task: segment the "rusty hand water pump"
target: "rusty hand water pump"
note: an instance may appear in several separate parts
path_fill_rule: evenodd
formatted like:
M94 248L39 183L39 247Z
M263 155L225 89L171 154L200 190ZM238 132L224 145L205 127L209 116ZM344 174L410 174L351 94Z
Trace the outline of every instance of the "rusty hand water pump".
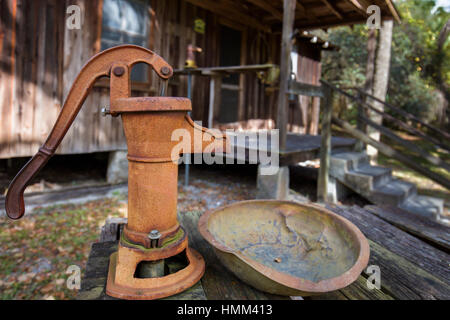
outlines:
M185 98L165 97L131 97L130 71L135 63L145 63L151 66L161 79L166 80L174 74L171 66L159 56L151 51L141 47L130 45L124 45L105 50L95 56L84 66L73 84L50 135L33 158L23 167L11 183L6 196L6 212L11 219L20 219L25 211L23 193L30 181L47 162L56 150L78 113L95 81L101 77L110 77L110 107L107 113L116 116L121 116L128 147L129 174L128 187L128 222L124 229L116 252L111 255L106 291L109 296L127 299L156 299L176 294L194 285L203 275L205 268L204 260L196 251L188 247L187 233L179 224L177 218L177 193L178 159L173 159L172 151L177 142L172 141L171 136L175 129L184 129L193 137L200 132L204 138L200 140L191 139L188 149L191 153L208 151L224 152L228 146L226 137L216 132L211 132L195 124L187 114L191 109L191 101ZM177 255L185 255L187 266L173 274L164 274L164 260ZM143 263L149 271L145 276L138 274L138 266Z

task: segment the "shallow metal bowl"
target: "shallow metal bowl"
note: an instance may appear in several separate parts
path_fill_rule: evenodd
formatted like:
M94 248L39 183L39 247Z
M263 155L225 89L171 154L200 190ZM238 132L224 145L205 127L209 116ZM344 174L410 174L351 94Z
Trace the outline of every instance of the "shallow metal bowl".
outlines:
M319 206L302 204L288 201L266 200L255 200L236 203L207 212L200 218L198 226L201 234L214 248L219 259L228 269L244 282L260 290L274 294L294 296L298 295L305 296L337 290L347 286L356 280L368 262L370 249L367 240L358 228L347 220Z

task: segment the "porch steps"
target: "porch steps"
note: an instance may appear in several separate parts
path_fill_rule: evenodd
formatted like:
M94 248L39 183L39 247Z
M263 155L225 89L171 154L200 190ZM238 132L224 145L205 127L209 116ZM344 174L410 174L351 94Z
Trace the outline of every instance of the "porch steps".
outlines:
M443 217L444 205L445 200L427 196L417 195L417 185L392 177L392 169L370 165L368 156L363 152L344 152L331 155L330 175L346 186L369 200L375 204L395 206L409 212L434 219L446 224L450 222Z

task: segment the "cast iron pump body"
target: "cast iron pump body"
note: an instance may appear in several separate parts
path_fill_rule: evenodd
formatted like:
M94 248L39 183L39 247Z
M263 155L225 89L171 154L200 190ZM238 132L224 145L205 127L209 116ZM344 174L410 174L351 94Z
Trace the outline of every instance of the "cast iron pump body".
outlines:
M187 234L179 224L177 218L177 198L178 154L174 158L173 151L178 142L172 140L172 133L176 130L183 129L193 137L201 133L202 139L190 139L189 144L184 148L184 152L226 152L228 148L226 136L196 125L188 115L191 110L191 102L188 98L166 97L131 97L130 71L133 65L142 62L150 65L160 78L167 81L173 74L172 67L158 55L147 49L131 45L123 45L106 50L96 55L87 62L74 82L56 122L48 138L36 154L20 171L9 186L5 204L8 216L13 219L20 219L25 211L23 193L28 184L54 153L78 113L95 81L101 77L110 77L110 115L121 115L128 148L129 173L128 182L128 222L123 231L117 252L111 254L106 293L114 297L129 299L154 299L170 296L185 290L193 285L202 277L205 267L203 258L194 250L188 247ZM141 278L134 276L139 262L156 262L185 252L188 263L186 267L177 272L163 276Z

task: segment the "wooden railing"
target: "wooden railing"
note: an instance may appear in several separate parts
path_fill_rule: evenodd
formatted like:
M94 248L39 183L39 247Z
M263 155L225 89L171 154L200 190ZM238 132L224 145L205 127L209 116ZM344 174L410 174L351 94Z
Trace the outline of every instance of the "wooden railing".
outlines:
M413 154L435 165L450 171L450 164L413 143L404 139L390 129L373 121L366 115L368 110L376 113L386 120L415 136L419 137L431 143L436 150L443 149L450 152L450 134L430 125L401 109L372 96L357 88L351 88L357 95L353 95L328 82L321 80L320 95L323 99L322 106L321 134L322 142L320 156L320 165L317 191L318 201L328 201L328 180L331 152L331 128L332 124L336 125L359 140L358 149L362 150L367 143L386 156L394 158L410 168L443 186L450 189L450 181L446 177L431 170L390 146L384 143L372 139L366 132L367 126L371 127L392 141L401 145ZM333 116L332 107L333 95L337 93L343 95L358 105L358 115L356 128L346 121ZM368 102L369 98L382 104L393 113L398 114L398 118L376 108ZM408 124L400 119L401 117L425 128L434 135L427 134L418 128ZM318 88L314 88L314 93L318 92ZM295 85L302 88L301 84Z

